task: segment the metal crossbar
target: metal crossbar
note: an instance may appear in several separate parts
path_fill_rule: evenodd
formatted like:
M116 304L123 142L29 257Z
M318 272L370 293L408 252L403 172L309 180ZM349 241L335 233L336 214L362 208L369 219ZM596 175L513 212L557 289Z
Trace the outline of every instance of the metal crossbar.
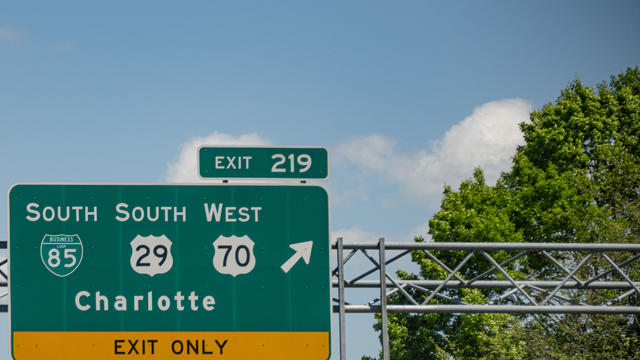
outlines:
M340 238L331 246L337 253L338 262L333 272L332 287L340 289L332 310L340 315L340 358L345 360L345 313L381 313L382 359L387 360L389 347L386 321L387 313L476 313L559 314L577 313L594 314L640 314L640 244L592 243L385 243L383 238L373 242L346 243ZM390 265L415 254L422 255L422 261L431 262L432 268L441 270L436 278L418 279L416 275L401 277L385 270ZM351 296L359 289L378 289L376 297L362 305L345 301L347 291ZM374 266L361 273L345 274L345 264L356 261L360 254ZM486 304L466 303L461 289L480 289L486 296ZM385 251L402 251L386 261ZM537 263L537 272L526 267L533 258ZM367 250L379 251L379 262ZM589 303L587 299L604 299L598 303ZM602 296L584 296L589 292L596 292ZM369 277L378 272L377 279Z
M487 251L492 250L532 250L541 251L545 250L568 251L640 251L640 244L616 243L509 243L487 242L412 242L405 243L396 242L392 243L386 243L385 250L483 250ZM376 242L347 242L343 244L345 250L360 249L368 249L377 250L378 246ZM333 243L331 248L335 249L337 243Z
M8 269L8 259L4 256L0 255L0 301L3 301L0 304L0 313L4 313L8 312L8 304L6 303L8 295L8 270L4 271L2 269ZM0 241L0 249L7 249L7 241Z

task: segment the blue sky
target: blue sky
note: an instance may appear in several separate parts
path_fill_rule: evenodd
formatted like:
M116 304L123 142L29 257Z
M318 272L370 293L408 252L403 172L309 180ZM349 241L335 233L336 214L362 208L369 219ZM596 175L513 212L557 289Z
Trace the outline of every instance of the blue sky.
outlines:
M53 3L0 1L0 187L7 189L16 182L195 182L190 149L198 144L258 143L280 145L326 146L330 150L331 178L325 183L330 192L332 233L356 240L372 240L382 235L393 241L406 241L426 230L425 223L438 207L443 183L455 185L472 174L473 167L482 166L490 179L509 167L509 158L521 140L516 123L527 120L527 113L557 98L561 89L577 76L590 86L640 63L638 40L640 7L637 1L484 1L322 2L300 1L258 2L168 1L108 2L64 1ZM375 334L371 330L372 316L360 317L349 323L349 359L376 354L378 346ZM0 350L8 348L7 327L0 324ZM6 222L0 222L0 234L7 234ZM6 206L1 206L0 218L6 218Z

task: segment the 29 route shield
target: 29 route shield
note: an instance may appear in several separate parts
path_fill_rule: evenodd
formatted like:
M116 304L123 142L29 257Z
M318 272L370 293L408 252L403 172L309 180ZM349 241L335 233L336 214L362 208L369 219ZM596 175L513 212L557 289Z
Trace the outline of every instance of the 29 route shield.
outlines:
M158 236L151 235L147 236L137 235L131 242L131 252L130 265L135 272L153 277L154 275L167 273L173 267L173 258L171 252L172 241L164 235Z

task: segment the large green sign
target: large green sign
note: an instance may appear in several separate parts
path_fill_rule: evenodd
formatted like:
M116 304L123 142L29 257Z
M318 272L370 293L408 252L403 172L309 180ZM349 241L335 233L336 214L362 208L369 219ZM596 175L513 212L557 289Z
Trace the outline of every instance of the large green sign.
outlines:
M199 172L201 177L208 178L278 178L301 179L326 179L328 175L328 153L326 148L320 147L205 147L200 148L198 152Z
M10 315L14 359L132 359L142 355L150 359L302 359L328 359L330 352L330 289L328 199L326 191L319 186L155 185L25 185L15 185L9 193Z

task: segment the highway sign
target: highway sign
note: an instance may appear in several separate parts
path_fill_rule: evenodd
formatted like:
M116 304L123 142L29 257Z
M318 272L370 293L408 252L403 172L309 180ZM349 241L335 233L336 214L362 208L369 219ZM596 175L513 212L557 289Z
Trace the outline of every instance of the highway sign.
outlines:
M328 359L330 355L330 288L328 194L319 186L175 185L19 184L9 191L10 317L12 355L17 360L46 359L50 360L95 359Z
M326 179L328 175L328 153L326 148L320 147L215 147L205 146L200 148L198 152L199 173L202 178L248 178L252 179L265 178L313 179Z

